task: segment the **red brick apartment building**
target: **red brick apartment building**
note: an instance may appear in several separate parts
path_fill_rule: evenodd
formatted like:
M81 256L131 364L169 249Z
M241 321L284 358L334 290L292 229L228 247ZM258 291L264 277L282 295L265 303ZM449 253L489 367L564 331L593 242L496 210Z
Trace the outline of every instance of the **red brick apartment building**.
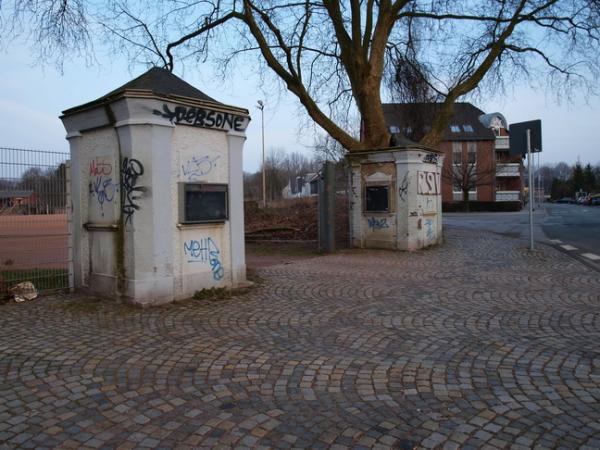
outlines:
M499 113L487 114L469 103L455 103L452 118L443 135L443 140L437 148L445 154L442 188L442 202L462 201L460 185L456 180L461 172L472 169L475 186L469 190L469 199L473 201L499 202L508 201L523 201L523 185L522 180L523 168L521 156L510 155L509 148L508 126L505 118ZM429 129L439 105L434 103L413 103L409 104L383 104L384 112L390 132L400 141L408 140L418 142Z

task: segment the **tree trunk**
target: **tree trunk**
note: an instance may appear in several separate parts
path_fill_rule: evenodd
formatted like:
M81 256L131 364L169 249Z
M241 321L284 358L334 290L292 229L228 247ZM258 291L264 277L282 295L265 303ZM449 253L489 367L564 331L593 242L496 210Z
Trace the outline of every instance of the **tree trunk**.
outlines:
M463 204L463 209L465 212L469 212L469 191L468 189L464 189L462 190Z
M364 149L372 149L385 148L389 147L390 141L390 135L386 125L386 122L380 98L380 94L379 83L375 80L369 80L359 91L357 97L357 102L362 118L362 131L361 142Z

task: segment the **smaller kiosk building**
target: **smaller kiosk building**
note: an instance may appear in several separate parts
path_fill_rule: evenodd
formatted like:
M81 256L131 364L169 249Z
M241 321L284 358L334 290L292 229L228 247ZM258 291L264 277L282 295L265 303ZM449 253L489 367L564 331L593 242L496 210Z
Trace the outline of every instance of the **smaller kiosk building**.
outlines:
M442 225L441 172L443 165L443 154L436 150L415 144L403 146L379 150L353 152L347 156L351 167L350 226L352 246L362 248L384 248L398 250L415 250L442 243Z
M117 295L142 305L163 303L192 296L198 290L214 287L234 287L245 283L242 150L250 117L247 110L218 102L164 69L155 68L95 101L64 111L62 118L70 145L72 173L71 179L75 281L75 287L106 296Z

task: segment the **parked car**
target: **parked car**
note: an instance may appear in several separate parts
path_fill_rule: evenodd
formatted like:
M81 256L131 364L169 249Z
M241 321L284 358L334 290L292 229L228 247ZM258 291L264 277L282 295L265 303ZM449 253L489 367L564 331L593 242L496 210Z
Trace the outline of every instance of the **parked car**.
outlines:
M600 194L597 194L592 196L591 195L589 205L592 206L600 206Z
M565 203L570 204L575 203L575 199L570 197L564 197L557 200L556 203Z

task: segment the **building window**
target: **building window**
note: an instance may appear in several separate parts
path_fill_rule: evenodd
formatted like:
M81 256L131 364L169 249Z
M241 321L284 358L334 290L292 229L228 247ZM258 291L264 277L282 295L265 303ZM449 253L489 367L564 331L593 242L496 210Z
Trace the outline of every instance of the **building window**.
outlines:
M389 129L390 133L395 134L399 133L400 131L398 127L396 126L390 126Z
M181 183L179 185L179 223L191 223L222 222L228 219L228 186L224 184Z
M470 142L469 141L467 151L468 149L468 163L471 164L475 164L477 159L477 150L476 143L474 142Z
M453 164L458 165L462 164L462 144L459 142L453 142L452 145L452 153L453 157L452 158Z
M463 127L464 131L468 133L473 133L474 131L473 127L469 124L464 124Z
M365 195L366 199L365 204L365 212L389 212L389 185L380 185L378 186L366 186L365 191Z
M450 128L453 133L459 133L461 131L460 126L456 125L450 125Z

